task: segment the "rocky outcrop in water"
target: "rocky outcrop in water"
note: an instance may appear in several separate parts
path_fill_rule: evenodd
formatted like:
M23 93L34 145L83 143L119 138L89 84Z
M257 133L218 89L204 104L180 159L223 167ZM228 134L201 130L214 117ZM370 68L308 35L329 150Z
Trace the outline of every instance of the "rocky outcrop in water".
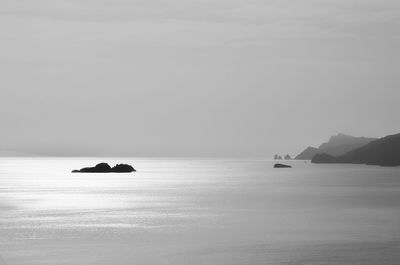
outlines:
M276 163L278 164L274 164L274 168L291 168L292 166L284 164Z
M73 170L72 173L128 173L137 171L130 165L126 164L118 164L112 168L109 164L105 163L100 163L93 167L86 167L79 170Z

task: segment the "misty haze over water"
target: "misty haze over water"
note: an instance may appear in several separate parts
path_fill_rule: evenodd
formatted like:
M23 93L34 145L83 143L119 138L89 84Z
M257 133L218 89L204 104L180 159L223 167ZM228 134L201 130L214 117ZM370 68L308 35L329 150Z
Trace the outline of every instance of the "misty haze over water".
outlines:
M328 265L400 265L400 167L399 101L400 97L400 0L394 0L167 0L0 0L0 265ZM325 163L356 163L394 167L388 168L375 166ZM313 162L294 161L290 157Z

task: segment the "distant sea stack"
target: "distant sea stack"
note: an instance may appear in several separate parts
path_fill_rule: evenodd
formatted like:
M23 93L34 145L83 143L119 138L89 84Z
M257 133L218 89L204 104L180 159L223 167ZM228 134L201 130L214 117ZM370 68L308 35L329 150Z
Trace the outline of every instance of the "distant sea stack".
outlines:
M282 157L282 156L277 154L275 155L274 156L274 160L284 160L282 159L286 160L290 160L292 159L290 155L288 154L286 154L286 155Z
M338 133L340 134L330 137L329 141L322 144L317 148L313 147L307 147L303 152L298 155L295 159L302 160L311 160L316 154L320 154L324 153L333 156L337 156L342 155L350 151L360 147L364 146L373 141L377 138L357 137L347 135L342 133Z
M312 158L312 163L342 163L363 164L385 166L400 166L400 134L396 134L394 135L390 135L373 141L364 146L360 147L348 152L343 155L335 156L328 154L317 154Z
M126 164L118 164L112 168L109 164L105 163L100 163L93 167L86 167L79 170L73 170L72 173L128 173L137 171L130 165Z

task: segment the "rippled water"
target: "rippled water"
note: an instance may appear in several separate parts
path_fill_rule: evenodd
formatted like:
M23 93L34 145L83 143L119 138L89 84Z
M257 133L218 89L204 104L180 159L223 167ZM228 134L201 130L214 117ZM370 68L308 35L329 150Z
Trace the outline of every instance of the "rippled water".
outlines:
M271 161L257 160L125 159L77 159L42 159L0 158L0 264L172 264L176 265L197 264L352 264L400 264L400 168L387 168L353 165L317 165L301 162L292 162L293 169L273 169ZM133 164L138 172L130 174L71 174L70 170L94 164L103 160L112 164L123 162Z

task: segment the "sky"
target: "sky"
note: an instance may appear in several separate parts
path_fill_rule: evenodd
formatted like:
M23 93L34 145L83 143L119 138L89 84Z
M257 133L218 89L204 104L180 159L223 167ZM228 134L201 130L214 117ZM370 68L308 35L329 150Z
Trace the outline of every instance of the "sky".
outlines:
M276 153L295 155L310 145L317 146L331 136L340 132L357 136L379 137L400 132L399 124L400 98L400 0L390 0L133 0L0 0L0 151L11 151L60 156L101 156L106 155L131 156L270 156Z

